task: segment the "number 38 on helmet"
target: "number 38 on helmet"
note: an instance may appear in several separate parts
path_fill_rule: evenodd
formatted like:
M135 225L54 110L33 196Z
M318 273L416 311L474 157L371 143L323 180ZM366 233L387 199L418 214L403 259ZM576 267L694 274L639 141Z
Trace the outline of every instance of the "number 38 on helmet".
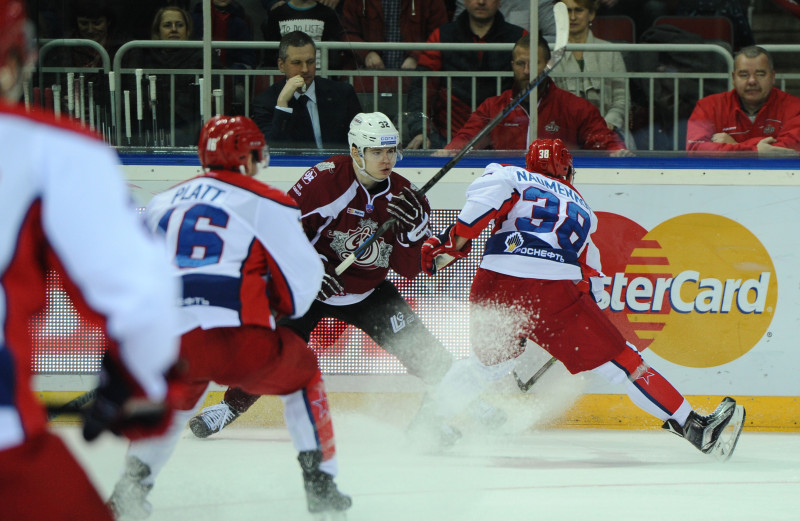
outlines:
M526 169L530 171L565 180L571 182L574 172L571 154L562 140L558 139L537 139L530 144L526 157Z

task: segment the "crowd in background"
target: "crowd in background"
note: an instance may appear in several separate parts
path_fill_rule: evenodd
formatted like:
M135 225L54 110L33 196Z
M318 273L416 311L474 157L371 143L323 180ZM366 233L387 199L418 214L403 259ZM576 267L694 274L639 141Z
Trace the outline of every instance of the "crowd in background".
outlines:
M303 31L314 41L363 42L515 43L528 31L532 5L538 6L539 34L553 46L555 31L551 0L219 0L211 0L212 38L216 41L278 41L292 31ZM377 88L380 105L362 108L385 111L400 126L405 148L445 149L484 101L513 86L515 71L510 53L399 50L331 49L327 57L327 71L397 70L398 76L329 76L329 80L349 82L361 100L369 100ZM625 53L575 50L567 53L553 73L554 87L588 100L598 111L608 129L616 134L627 150L670 149L675 131L681 145L691 150L688 126L698 99L728 90L727 80L708 80L700 90L697 80L682 82L676 93L671 81L656 81L654 115L646 114L650 97L645 80L594 76L610 72L623 75L628 71L728 72L727 64L712 54L685 57L678 53ZM610 43L595 35L594 20L598 17L622 15L634 21L633 41L655 43L718 43L735 53L756 44L747 14L747 1L687 0L558 0L566 5L570 17L569 42L575 44ZM42 41L59 38L91 39L105 49L111 59L123 44L132 40L202 40L204 11L199 0L151 0L123 1L97 0L30 0L29 11L37 14L37 37ZM120 99L124 88L133 98L136 87L145 92L145 128L127 144L190 146L195 143L202 119L197 74L179 72L203 68L201 49L138 48L125 54L122 67L173 70L171 75L157 75L149 82L129 75L117 86ZM278 49L214 49L212 65L215 70L271 70L267 80L247 82L231 73L217 84L225 93L224 113L249 115L259 94L281 78ZM100 71L100 53L89 47L59 47L42 57L41 65L52 68L88 68L81 80L92 87L94 103L104 109L96 118L110 121L108 77ZM722 16L731 20L731 41L709 41L691 32L653 23L663 15ZM402 71L452 71L507 72L500 83L493 77L453 78L448 99L443 79L403 75ZM53 97L67 97L67 87L50 92L50 85L63 82L63 74L45 74L34 101L49 107ZM321 78L321 50L316 47L316 74ZM619 149L587 146L572 141L569 147L608 150ZM511 148L503 142L490 144L489 148ZM75 100L55 100L64 109ZM83 112L94 119L94 109L83 107ZM402 97L402 113L398 112L397 96ZM774 81L774 65L769 56L770 73ZM115 125L121 125L123 114L117 114ZM678 104L678 118L673 117L674 104Z

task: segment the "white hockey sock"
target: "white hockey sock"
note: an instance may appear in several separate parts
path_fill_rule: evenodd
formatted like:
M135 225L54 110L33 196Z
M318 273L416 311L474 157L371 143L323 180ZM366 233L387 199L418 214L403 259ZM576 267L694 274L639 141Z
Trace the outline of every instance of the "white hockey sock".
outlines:
M317 439L316 430L307 408L303 390L299 390L291 394L280 396L284 406L284 418L295 449L299 452L320 449ZM320 465L320 470L334 476L338 474L337 458L335 456L324 461Z

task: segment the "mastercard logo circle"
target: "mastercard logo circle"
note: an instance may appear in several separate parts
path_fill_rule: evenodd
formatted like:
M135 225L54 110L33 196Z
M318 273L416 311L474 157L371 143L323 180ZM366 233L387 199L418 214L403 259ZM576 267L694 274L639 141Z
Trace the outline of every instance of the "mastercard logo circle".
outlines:
M778 284L774 266L768 253L757 237L736 221L718 215L702 213L680 215L664 222L649 231L630 219L609 212L598 212L598 229L591 237L600 250L606 284L600 305L627 339L641 350L647 348L673 363L696 368L719 366L739 358L755 346L767 331L774 315L777 301Z

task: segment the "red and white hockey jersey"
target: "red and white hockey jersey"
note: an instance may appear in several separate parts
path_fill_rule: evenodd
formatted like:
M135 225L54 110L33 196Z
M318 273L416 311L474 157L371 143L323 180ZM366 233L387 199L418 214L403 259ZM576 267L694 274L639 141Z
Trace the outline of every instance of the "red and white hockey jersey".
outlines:
M146 231L134 209L115 153L99 140L45 115L30 115L16 107L0 106L0 277L0 450L20 444L25 438L45 429L46 421L43 409L30 387L32 350L28 319L45 309L48 271L58 272L79 310L97 314L114 349L147 396L161 400L166 394L165 370L178 358L174 299L177 294L162 248Z
M302 221L306 234L318 252L335 266L347 257L381 225L392 217L387 211L387 203L412 183L394 171L375 193L369 193L358 180L350 156L332 156L308 170L288 193L298 201L303 216ZM327 302L345 304L360 300L354 294L364 297L386 278L390 268L405 278L413 279L421 270L419 259L423 239L411 244L403 243L393 229L389 229L385 234L374 242L340 277L346 293L352 298L335 297ZM427 199L422 197L425 211L431 213Z
M323 269L320 259L304 235L300 222L300 213L294 201L285 194L257 180L235 172L212 171L182 183L154 197L148 205L146 214L150 228L163 233L178 277L183 287L179 316L181 333L197 328L233 327L246 324L275 328L275 316L300 317L307 311L320 289Z
M553 280L583 280L599 275L600 269L599 251L589 239L597 225L596 216L577 190L566 182L518 167L491 163L486 168L484 174L467 188L467 202L457 218L456 234L473 240L494 219L494 226L486 244L481 268L517 277Z

